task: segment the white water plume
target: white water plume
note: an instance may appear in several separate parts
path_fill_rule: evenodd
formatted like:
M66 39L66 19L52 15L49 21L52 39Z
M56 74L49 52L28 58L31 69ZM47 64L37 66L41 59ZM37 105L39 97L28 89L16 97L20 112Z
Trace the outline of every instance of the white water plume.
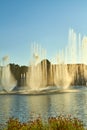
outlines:
M10 91L15 87L17 83L10 70L10 66L8 65L6 66L0 67L0 85L2 88L2 90L9 91Z
M47 68L47 65L45 61L42 63L41 62L42 57L44 59L46 54L44 49L40 48L42 47L39 48L38 44L34 44L32 47L32 52L31 63L28 69L26 81L27 86L31 87L29 88L35 90L36 90L44 86L44 88L47 84L47 80L46 82L47 78L47 74L46 76L47 71L46 66Z
M36 45L34 44L32 48L33 56L31 58L31 63L32 63L29 67L29 69L27 75L27 85L31 88L37 89L43 86L51 85L62 86L63 90L64 88L68 88L70 85L75 83L75 80L79 80L79 72L81 77L82 75L85 81L87 81L87 67L85 66L87 64L87 54L86 56L87 48L87 37L81 37L81 33L77 34L76 33L73 29L70 29L69 32L69 39L68 44L66 48L59 51L56 57L57 61L56 64L50 64L49 66L47 62L40 62L44 59L46 59L46 54L44 50L37 44ZM81 64L86 64L84 65ZM79 65L80 63L80 67ZM79 71L80 69L80 73Z

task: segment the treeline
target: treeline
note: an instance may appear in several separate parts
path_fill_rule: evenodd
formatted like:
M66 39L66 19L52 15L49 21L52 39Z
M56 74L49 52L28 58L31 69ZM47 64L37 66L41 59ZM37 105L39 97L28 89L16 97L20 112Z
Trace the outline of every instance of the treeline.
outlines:
M67 79L67 78L71 77L72 79L71 83L69 84L72 85L86 85L87 83L87 65L81 64L60 64L62 65L58 64L50 64L52 63L47 60L42 60L44 61L40 61L42 62L37 65L41 65L41 68L43 80L42 82L44 82L45 79L45 82L47 78L47 82L46 86L51 86L56 85L55 83L55 79L56 77L56 81L57 83L57 79L60 78L61 75L61 83L63 79L62 80L62 76L64 78L65 75L66 78L65 79L66 81ZM26 75L30 67L26 66L20 66L17 64L10 64L10 68L13 75L17 81L17 85L20 86L21 86L21 79L24 74L26 79ZM35 73L33 74L37 76L37 74ZM47 75L45 76L43 78L43 75ZM67 76L68 73L68 77L66 77L66 75ZM58 75L59 77L56 76ZM30 78L30 75L29 76Z
M27 70L28 72L28 67L26 66L20 66L17 64L10 64L10 68L12 73L14 77L17 81L17 85L20 86L21 86L21 82L20 79L21 81L21 76L22 74L26 74Z

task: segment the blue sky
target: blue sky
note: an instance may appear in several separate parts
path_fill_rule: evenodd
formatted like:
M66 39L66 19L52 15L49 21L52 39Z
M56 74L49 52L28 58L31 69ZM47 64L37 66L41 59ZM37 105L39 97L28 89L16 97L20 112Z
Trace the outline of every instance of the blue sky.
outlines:
M68 43L68 34L69 28L73 28L78 34L79 32L83 35L87 35L87 0L71 0L73 1L67 0L0 0L0 60L1 58L1 61L3 56L8 55L10 58L10 62L13 63L21 65L28 65L30 56L30 52L31 44L35 42L39 44L44 48L46 49L47 53L47 58L51 59L51 58L55 56L55 55L58 50L66 47Z

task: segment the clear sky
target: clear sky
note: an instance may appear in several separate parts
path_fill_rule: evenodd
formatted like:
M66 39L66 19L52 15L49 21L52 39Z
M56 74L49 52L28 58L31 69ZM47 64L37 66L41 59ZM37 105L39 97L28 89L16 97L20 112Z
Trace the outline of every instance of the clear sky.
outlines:
M87 35L87 0L0 0L0 58L1 60L3 56L8 55L10 58L10 62L13 63L21 65L28 65L30 56L30 50L31 44L35 42L39 44L44 48L47 50L47 57L50 59L54 56L58 50L64 48L68 43L68 34L69 28L73 28L78 34L79 32L83 35Z

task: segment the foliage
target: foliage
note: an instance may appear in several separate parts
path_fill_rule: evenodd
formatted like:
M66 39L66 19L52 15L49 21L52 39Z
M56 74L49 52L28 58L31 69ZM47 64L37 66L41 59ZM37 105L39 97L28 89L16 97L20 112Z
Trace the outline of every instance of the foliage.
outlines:
M5 125L3 129L0 129L1 130L87 130L87 129L84 128L82 121L81 121L77 118L73 118L70 116L59 116L57 117L49 117L47 121L42 121L42 120L39 116L37 119L28 121L29 122L23 123L18 120L19 119L11 118L9 119L6 126Z

